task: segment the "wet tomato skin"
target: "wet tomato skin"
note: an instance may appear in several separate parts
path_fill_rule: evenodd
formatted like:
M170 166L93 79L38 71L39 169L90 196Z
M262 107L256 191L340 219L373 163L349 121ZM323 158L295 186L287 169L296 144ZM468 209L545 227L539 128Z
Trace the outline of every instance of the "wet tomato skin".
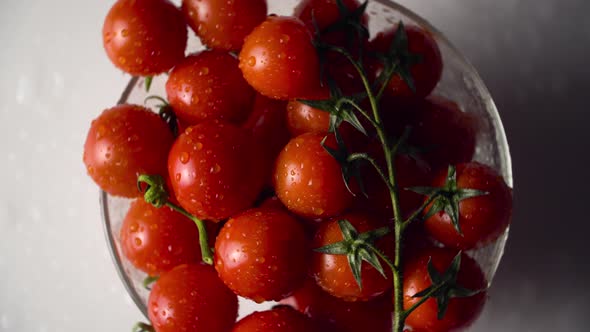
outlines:
M228 51L237 51L241 49L245 38L252 30L266 19L267 7L267 0L235 0L231 1L223 0L182 0L182 10L190 26L204 44L210 48Z
M488 166L475 162L460 164L456 166L458 188L476 189L488 194L463 200L459 204L459 222L463 235L459 234L454 227L448 214L441 212L434 215L425 221L425 227L430 235L448 247L465 250L482 247L494 241L503 234L510 223L512 212L512 192L500 175ZM444 185L447 175L446 171L441 171L433 182L433 186L438 187Z
M308 279L303 286L289 297L281 301L281 304L288 305L305 314L321 325L327 331L350 332L355 332L364 330L374 332L392 332L392 318L393 305L390 296L387 294L369 302L347 302L332 296L325 292L317 285L313 279Z
M410 67L410 72L413 79L416 91L412 91L405 81L398 75L393 76L388 85L388 89L390 93L396 96L407 97L416 97L423 98L429 95L434 89L442 77L443 67L443 62L440 50L436 41L430 32L416 26L406 24L405 29L408 40L408 51L412 54L421 56L421 61L415 64ZM393 40L398 27L397 26L392 29L378 34L371 42L368 50L382 52L386 52L390 46ZM382 71L382 65L374 66L376 76Z
M328 218L342 213L351 205L353 196L346 187L343 179L340 164L320 145L325 135L314 133L306 133L291 140L279 155L275 164L274 179L274 184L277 196L289 210L299 215L312 218ZM327 145L335 148L335 141L328 139Z
M145 76L156 75L167 71L179 62L184 56L188 38L186 24L181 12L169 0L118 0L111 8L105 19L102 32L104 47L111 61L120 69L133 75Z
M200 264L183 264L162 275L153 287L148 300L148 313L151 322L157 332L197 331L230 332L238 315L238 298L221 281L212 267Z
M174 139L168 127L158 115L141 106L133 105L120 105L106 110L92 122L84 147L83 159L89 175L101 189L112 195L130 198L142 196L137 187L137 175L145 174L166 176L166 158Z
M201 253L199 243L199 234L195 224L184 216L166 207L156 208L140 198L132 203L123 221L120 234L122 249L126 257L137 267L151 276L157 276L179 265L189 263L198 263L201 259Z
M284 307L278 307L268 311L259 312L255 312L237 322L232 331L233 332L302 332L300 331L318 332L322 331L311 319L291 308L286 306Z
M384 278L374 267L363 261L361 273L362 289L360 289L353 275L346 255L336 255L314 252L312 256L311 271L318 285L325 291L331 295L347 301L367 301L375 298L391 289L391 273L385 268L386 274L390 277ZM369 231L385 226L386 222L380 222L367 214L349 213L322 224L316 233L312 245L313 249L339 242L343 240L342 232L338 224L338 220L347 220L361 233ZM376 242L376 246L392 258L393 237L389 235Z
M330 113L314 108L296 100L290 100L287 106L287 125L292 137L296 137L307 132L322 133L327 133L330 121ZM326 99L330 97L329 91L323 90L319 100Z
M230 219L224 226L218 236L215 246L215 266L219 275L228 287L241 296L251 299L258 302L283 299L303 284L306 275L308 259L308 243L302 224L283 210L275 208L259 208L246 211Z
M216 121L203 123L187 128L185 132L180 135L172 147L168 159L168 168L173 189L177 200L187 211L201 219L215 221L219 221L250 207L256 199L262 188L265 176L264 167L260 164L263 158L250 133L245 129L229 124Z
M204 51L187 57L173 69L166 84L166 90L169 102L178 117L186 123L193 125L204 121L217 119L238 124L244 122L250 113L255 94L253 90L243 78L238 66L238 60L228 53L221 51Z
M316 90L320 88L319 69L319 59L315 48L312 42L312 36L301 21L292 17L285 17L269 16L267 20L253 30L251 34L247 36L239 56L240 67L247 82L260 93L270 98L284 100L313 97Z
M443 319L438 321L437 315L438 307L435 299L429 299L408 316L406 324L419 331L423 330L433 332L458 331L470 326L480 314L486 301L486 290L473 296L465 298L454 298L450 299L447 311ZM408 308L421 299L412 297L417 293L431 286L431 281L427 269L429 258L437 270L442 273L449 267L453 259L458 254L455 250L433 247L407 260L404 267L404 283L403 287L404 299L404 308ZM462 254L461 264L457 280L458 284L468 289L479 290L487 288L487 282L478 264L466 254Z

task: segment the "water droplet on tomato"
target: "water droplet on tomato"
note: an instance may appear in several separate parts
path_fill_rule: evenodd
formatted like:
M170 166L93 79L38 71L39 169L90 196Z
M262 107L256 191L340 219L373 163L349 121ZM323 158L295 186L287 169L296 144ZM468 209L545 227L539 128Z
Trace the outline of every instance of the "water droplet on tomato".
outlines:
M125 38L129 36L129 31L126 29L122 29L121 32L121 36Z
M215 164L210 170L211 173L216 174L220 172L221 170L221 166L219 164Z
M257 61L256 57L252 56L250 56L247 61L247 64L252 67L254 67L256 65Z
M196 147L194 148L198 151L202 150L203 146L203 144L201 142L197 142L194 147Z
M181 163L185 164L189 162L190 158L190 155L186 152L182 152L180 155L180 159Z
M176 173L175 176L175 180L176 182L180 182L181 178L181 173Z
M137 246L141 246L142 244L142 240L138 237L137 236L134 240L135 245Z
M282 43L288 43L290 39L290 36L289 36L285 34L284 34L280 37L279 42Z
M209 69L208 67L204 67L200 69L199 74L201 76L208 75L209 73Z

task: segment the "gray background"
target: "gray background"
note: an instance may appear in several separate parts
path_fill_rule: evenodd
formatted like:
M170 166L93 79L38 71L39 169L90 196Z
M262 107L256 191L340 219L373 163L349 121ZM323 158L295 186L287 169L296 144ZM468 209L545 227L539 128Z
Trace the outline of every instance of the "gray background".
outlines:
M111 67L102 50L100 35L102 20L112 1L96 0L0 0L0 331L129 331L131 324L142 317L126 295L116 275L104 242L98 210L97 190L85 176L81 158L83 140L90 121L99 110L112 104L128 79ZM590 130L588 123L590 26L590 2L581 0L406 0L400 2L428 19L448 36L474 63L491 91L503 118L514 158L515 192L515 216L507 251L492 289L489 305L474 331L542 332L557 331L587 331L590 320L590 294L585 281L590 279L590 268L585 254L590 224L586 215Z

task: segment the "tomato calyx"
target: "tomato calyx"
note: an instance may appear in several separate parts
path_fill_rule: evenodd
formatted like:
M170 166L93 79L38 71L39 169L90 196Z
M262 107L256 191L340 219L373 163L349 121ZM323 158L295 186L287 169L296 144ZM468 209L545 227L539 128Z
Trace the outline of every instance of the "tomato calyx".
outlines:
M172 203L168 200L169 195L166 189L165 181L163 177L159 175L147 175L143 174L138 177L137 186L140 192L144 194L144 200L155 207L160 208L166 206L178 212L193 221L197 226L199 233L199 240L203 262L208 265L213 265L213 255L208 243L208 235L203 221L189 213L183 208Z
M143 280L142 285L144 288L145 289L149 291L151 290L152 286L159 278L159 276L148 276Z
M354 277L360 289L362 289L362 280L361 272L362 262L365 261L377 270L383 277L387 279L387 277L379 259L380 258L386 262L389 266L393 266L388 257L374 246L374 242L390 233L391 229L388 227L383 227L359 234L355 227L347 220L339 220L338 223L343 236L343 240L339 242L330 244L313 250L320 253L335 255L346 255L350 267Z
M451 165L448 169L446 183L441 187L413 187L408 189L419 194L425 195L432 204L424 216L423 220L425 220L440 212L446 213L450 218L456 231L461 235L463 235L460 225L459 215L459 204L462 200L490 194L490 193L475 189L463 188L458 188L457 181L456 167Z
M354 178L358 186L361 193L368 198L361 174L362 159L358 158L355 158L355 154L350 154L337 129L334 133L337 146L336 150L330 147L325 143L329 136L324 137L321 144L324 149L329 154L339 163L341 168L342 178L347 189L353 196L357 195L351 187L351 180Z
M170 104L163 98L159 96L148 96L143 102L146 103L151 100L156 100L160 102L160 104L153 105L158 109L158 113L161 118L168 126L175 137L179 136L179 131L178 120L176 115Z
M459 252L454 258L447 270L441 274L434 266L432 262L432 258L429 259L427 266L428 273L432 283L431 286L413 295L414 298L421 298L421 300L405 311L403 315L407 316L418 307L430 298L435 298L437 303L438 310L437 317L440 321L444 318L451 298L459 298L470 297L485 291L485 289L473 290L463 287L456 282L461 265L461 260L462 252Z
M146 76L144 79L144 83L146 92L149 92L151 88L153 81L154 76Z
M153 326L146 323L140 322L139 322L135 324L132 329L132 332L154 332L156 331L154 327Z
M352 11L347 7L343 0L335 0L340 14L340 19L322 30L321 34L331 33L330 32L343 30L349 34L356 33L360 41L363 38L369 38L370 34L368 28L364 25L362 21L368 5L368 0L364 1L359 7ZM312 21L314 21L314 25L317 33L318 28L312 13ZM352 43L353 38L347 38L348 41ZM352 37L351 35L346 37Z

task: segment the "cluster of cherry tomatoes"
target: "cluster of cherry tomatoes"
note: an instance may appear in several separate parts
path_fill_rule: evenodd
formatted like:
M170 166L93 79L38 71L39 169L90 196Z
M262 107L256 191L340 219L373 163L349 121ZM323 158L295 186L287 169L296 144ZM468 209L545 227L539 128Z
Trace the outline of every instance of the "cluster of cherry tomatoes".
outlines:
M355 280L348 257L312 250L345 240L340 221L346 220L359 234L390 226L393 218L390 189L370 167L361 168L361 180L343 180L341 164L327 151L343 140L351 151L368 153L380 164L384 164L383 150L370 130L365 136L347 123L339 127L340 140L328 132L334 115L307 105L304 100L328 100L333 93L326 81L327 77L346 95L363 93L362 77L342 54L318 51L320 44L336 45L355 55L364 54L362 63L367 80L375 81L386 67L378 54L387 53L401 26L393 26L371 40L360 32L369 23L359 0L302 0L291 17L268 16L266 0L184 0L180 9L167 0L118 0L107 15L103 28L104 46L113 64L131 75L150 76L167 73L167 109L175 114L171 122L141 105L120 105L106 110L93 121L84 148L84 162L92 179L108 194L134 199L121 227L121 242L125 256L138 268L157 278L149 299L149 315L154 331L278 331L391 331L392 303L391 272L380 273L373 265L361 261L361 285ZM430 95L442 76L443 62L436 42L429 32L415 26L406 26L407 51L418 59L408 65L411 83L396 74L388 83L379 106L389 136L400 136L410 126L406 151L395 158L402 214L410 217L429 197L405 188L446 188L425 212L425 222L412 224L404 239L404 308L409 308L420 299L413 296L432 285L428 263L443 273L460 251L478 248L496 240L510 223L511 191L494 169L472 161L476 147L477 121L452 101ZM413 331L453 331L469 325L477 317L485 301L485 290L469 297L451 298L444 317L437 317L437 301L430 298L407 317L406 324ZM146 202L137 184L139 175L158 175L164 181L168 206L158 208ZM457 282L467 289L484 290L487 283L478 264L463 252ZM250 315L237 322L238 296L258 302L279 301L283 306ZM213 267L203 263L196 219L204 221L210 247L214 248ZM185 57L188 25L209 49ZM393 257L394 239L391 233L375 241L375 246L385 255ZM480 195L461 195L476 190Z

